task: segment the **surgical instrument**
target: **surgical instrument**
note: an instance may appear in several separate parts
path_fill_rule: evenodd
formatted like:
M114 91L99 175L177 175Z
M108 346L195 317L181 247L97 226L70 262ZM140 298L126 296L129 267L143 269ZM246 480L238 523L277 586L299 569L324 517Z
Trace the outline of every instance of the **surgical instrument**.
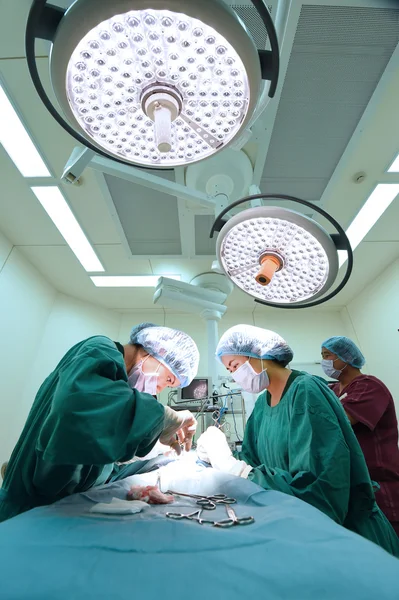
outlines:
M193 494L181 493L176 492L169 490L166 493L179 496L192 498L196 500L196 503L204 509L209 510L214 510L217 504L236 504L236 499L228 497L224 494L217 494L209 496L205 496Z
M186 519L189 520L194 520L201 524L209 524L213 526L216 525L215 521L204 519L201 518L201 514L203 510L202 508L198 510L191 513L185 514L181 513L169 512L166 513L166 517L171 519L178 520Z
M189 514L170 512L165 513L167 518L178 520L186 519L189 520L194 520L201 524L208 524L220 528L229 528L236 525L248 525L254 523L254 519L252 516L246 517L238 518L235 512L230 505L224 504L229 518L219 521L214 521L200 518L203 510L202 508Z
M216 523L215 521L214 526L217 527L227 527L235 525L248 525L254 523L255 521L254 517L251 516L238 518L235 512L232 507L226 504L225 507L229 518Z

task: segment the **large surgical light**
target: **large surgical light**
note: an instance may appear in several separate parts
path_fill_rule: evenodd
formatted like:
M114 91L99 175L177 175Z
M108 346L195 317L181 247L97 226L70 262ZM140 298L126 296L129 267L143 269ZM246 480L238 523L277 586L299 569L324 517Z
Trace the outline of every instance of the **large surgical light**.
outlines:
M219 263L225 273L236 286L254 298L256 302L280 308L303 308L318 305L333 297L344 287L352 271L353 257L349 241L344 231L336 221L327 213L309 202L285 195L258 194L240 200L229 205L217 218L212 229L211 236L218 230L217 247L217 255ZM337 232L331 235L315 221L300 213L280 207L272 206L260 206L243 210L226 221L222 218L236 206L246 202L260 199L287 200L304 205L319 213L333 225ZM325 296L336 280L339 268L338 250L346 252L348 257L347 271L342 281L330 294Z
M236 138L249 122L258 101L262 79L270 81L269 97L273 96L276 88L279 65L278 45L275 30L269 13L262 0L252 0L268 32L271 50L258 50L237 14L222 0L78 0L67 10L49 5L44 0L35 0L32 5L26 30L26 47L28 63L33 82L43 102L60 124L81 143L97 152L121 161L152 168L185 165L207 158L225 147ZM35 38L51 40L50 67L51 81L56 98L66 120L62 118L49 99L40 81L34 54Z

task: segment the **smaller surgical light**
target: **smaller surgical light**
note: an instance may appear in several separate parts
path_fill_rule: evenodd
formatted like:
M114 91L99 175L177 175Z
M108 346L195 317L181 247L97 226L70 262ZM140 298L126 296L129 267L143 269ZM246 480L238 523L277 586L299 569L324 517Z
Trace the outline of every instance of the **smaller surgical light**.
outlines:
M291 308L309 306L309 301L323 298L335 281L338 273L338 250L346 249L351 257L349 243L342 229L329 215L320 209L316 209L329 219L337 228L339 235L330 236L317 222L297 212L276 206L262 206L244 210L224 222L222 217L235 206L254 198L273 197L261 195L245 198L227 207L215 222L212 231L220 231L217 241L217 257L222 269L235 285L261 303L284 308ZM292 197L285 197L288 199L314 207L308 203ZM324 302L326 297L316 303Z

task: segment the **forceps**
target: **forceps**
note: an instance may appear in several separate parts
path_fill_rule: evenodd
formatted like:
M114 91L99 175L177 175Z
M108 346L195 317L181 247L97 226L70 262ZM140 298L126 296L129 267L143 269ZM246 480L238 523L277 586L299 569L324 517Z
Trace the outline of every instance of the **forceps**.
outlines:
M200 509L191 513L187 514L171 512L166 512L166 517L171 519L178 520L186 519L189 520L194 520L201 524L209 524L215 527L216 523L211 520L202 519L201 514L203 510L201 507Z
M214 526L223 528L232 526L237 525L248 525L254 523L255 521L254 517L251 516L238 518L235 512L232 507L226 504L225 507L229 518L216 523L215 521Z
M180 520L184 519L197 521L200 524L208 524L220 528L229 528L236 525L248 525L254 523L254 519L252 516L246 517L238 518L234 510L229 505L225 504L225 507L229 518L219 521L214 521L201 518L202 508L198 510L188 514L169 512L166 513L166 517L176 520Z
M180 493L169 490L166 493L179 496L192 498L196 500L196 503L204 509L209 510L214 510L218 504L230 505L236 503L236 499L228 497L224 494L217 494L209 496L205 496L193 494Z

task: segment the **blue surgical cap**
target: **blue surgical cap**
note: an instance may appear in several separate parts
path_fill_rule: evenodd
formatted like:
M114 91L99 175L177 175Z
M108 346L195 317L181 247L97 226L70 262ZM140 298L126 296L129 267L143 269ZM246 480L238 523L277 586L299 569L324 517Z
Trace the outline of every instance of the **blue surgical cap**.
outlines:
M217 347L216 356L220 360L223 355L241 355L261 359L278 361L285 366L293 359L293 352L283 338L273 331L253 326L241 324L230 328L221 338Z
M142 346L146 352L155 358L174 374L180 380L180 387L184 387L190 384L193 379L197 374L199 361L199 351L193 339L185 333L178 330L149 323L142 323L132 329L130 336L130 343Z
M358 369L362 368L365 363L365 358L359 349L352 340L344 336L335 336L329 338L322 343L322 348L329 350L344 362Z

